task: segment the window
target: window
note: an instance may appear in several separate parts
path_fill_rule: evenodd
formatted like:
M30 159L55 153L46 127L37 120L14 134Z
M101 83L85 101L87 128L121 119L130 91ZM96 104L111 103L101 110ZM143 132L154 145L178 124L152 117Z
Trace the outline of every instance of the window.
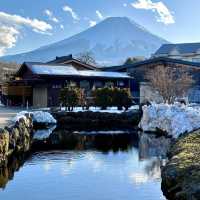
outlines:
M95 81L93 86L96 88L101 88L105 85L100 81Z
M51 87L54 89L59 89L63 87L59 84L55 84Z
M118 81L118 86L122 87L126 86L125 85L124 81Z
M80 82L80 88L87 90L90 90L90 85L89 81L85 80L81 81Z
M195 62L200 62L200 58L192 58L192 61Z
M114 87L114 83L110 81L111 82L107 82L106 81L105 86L110 88Z

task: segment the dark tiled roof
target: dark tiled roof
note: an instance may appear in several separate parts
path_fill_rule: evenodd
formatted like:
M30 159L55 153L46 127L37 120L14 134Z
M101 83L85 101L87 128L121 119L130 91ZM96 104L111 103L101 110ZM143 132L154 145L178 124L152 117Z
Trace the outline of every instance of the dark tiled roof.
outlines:
M200 50L200 43L184 43L180 44L165 44L160 47L156 52L155 55L166 54L170 54L171 51L176 50L181 54L186 54L195 53Z
M52 63L60 63L65 62L71 60L73 60L73 58L71 54L67 56L63 56L59 57L57 55L56 59L55 59L46 63L49 63L47 64Z
M77 59L73 58L72 54L71 54L67 56L55 57L57 58L51 61L47 62L47 64L59 64L72 62L79 63L81 65L85 66L87 68L95 70L97 69L96 66L92 66L94 65L84 63Z
M200 67L200 63L198 62L193 62L176 59L173 59L165 57L156 57L158 58L153 58L138 62L134 63L135 64L124 65L116 66L101 68L102 70L107 71L116 71L125 70L133 68L142 66L142 65L154 63L158 62L169 63L179 64L191 66L196 67Z

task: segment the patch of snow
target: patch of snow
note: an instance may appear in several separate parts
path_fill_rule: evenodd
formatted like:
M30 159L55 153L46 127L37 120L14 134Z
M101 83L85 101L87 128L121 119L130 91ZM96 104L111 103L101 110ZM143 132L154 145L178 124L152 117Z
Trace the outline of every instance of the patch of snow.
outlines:
M175 138L184 133L190 132L200 128L200 107L196 107L186 106L182 104L176 104L172 105L164 104L153 104L149 106L143 106L143 116L139 125L140 127L144 131L156 131L156 127L162 130L167 132L167 133Z
M75 107L73 111L74 112L85 112L90 111L94 112L113 113L120 113L118 114L125 112L133 111L135 110L139 110L139 106L137 105L133 106L131 106L127 111L123 110L118 110L117 107L109 107L105 110L101 110L101 108L99 107L92 107L92 106L88 109L90 110L83 110L82 107ZM68 112L64 106L63 108L62 106L61 111L65 111Z
M37 122L38 123L45 123L52 124L56 124L57 122L51 114L47 112L40 111L36 111L32 113L33 115L33 121Z
M30 113L26 111L22 111L18 113L17 114L15 117L10 120L15 123L16 122L23 118L25 121L26 117L25 114L26 114Z
M19 119L24 118L25 120L25 114L31 114L33 117L33 121L39 123L54 124L58 123L57 122L51 114L47 112L39 111L31 112L25 111L21 111L23 112L19 112L12 120L14 122L19 121Z

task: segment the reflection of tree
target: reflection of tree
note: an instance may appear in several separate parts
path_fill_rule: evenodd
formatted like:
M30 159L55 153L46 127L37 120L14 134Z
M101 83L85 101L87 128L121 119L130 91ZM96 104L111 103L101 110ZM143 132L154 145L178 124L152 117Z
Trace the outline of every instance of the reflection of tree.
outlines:
M34 140L32 148L36 150L46 150L59 149L82 150L95 149L99 150L103 152L107 152L111 151L115 152L124 151L128 151L133 147L135 142L138 139L136 134L132 133L123 133L125 132L116 133L115 131L111 132L107 131L99 132L100 131L86 132L72 132L65 130L56 130L51 134L50 134L49 138L42 140Z
M153 157L161 157L165 158L170 146L171 140L167 138L163 137L156 138L154 135L147 134L143 134L140 136L139 143L139 159L145 159Z
M16 171L18 171L22 165L23 165L25 161L27 156L25 155L19 155L21 156L17 156L10 159L6 166L1 167L0 170L0 188L5 188L8 182L9 181L13 179L14 177L15 170Z
M141 172L134 173L130 175L130 177L134 182L136 184L141 184L154 180L160 180L160 177L161 171L160 167L164 165L165 159L162 158L166 158L166 154L170 146L170 144L171 140L164 137L156 138L155 135L147 134L141 134L139 140L139 160L143 160L141 161L145 163L144 167Z
M131 179L134 183L134 184L138 185L143 184L150 181L160 180L161 174L161 168L160 168L162 165L162 159L156 158L152 159L150 159L146 161L145 160L145 165L141 172L135 172L129 175Z
M161 173L160 168L162 165L162 160L158 158L156 159L154 159L146 165L144 169L146 173L148 176L149 177L151 177L151 179L160 179L160 175Z

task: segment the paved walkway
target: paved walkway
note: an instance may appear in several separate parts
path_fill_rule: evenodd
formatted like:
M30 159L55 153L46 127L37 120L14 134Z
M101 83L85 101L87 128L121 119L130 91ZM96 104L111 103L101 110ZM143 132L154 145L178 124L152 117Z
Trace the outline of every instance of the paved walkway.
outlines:
M15 108L11 108L0 106L0 128L2 128L6 126L7 125L9 125L11 119L19 112L25 109Z

